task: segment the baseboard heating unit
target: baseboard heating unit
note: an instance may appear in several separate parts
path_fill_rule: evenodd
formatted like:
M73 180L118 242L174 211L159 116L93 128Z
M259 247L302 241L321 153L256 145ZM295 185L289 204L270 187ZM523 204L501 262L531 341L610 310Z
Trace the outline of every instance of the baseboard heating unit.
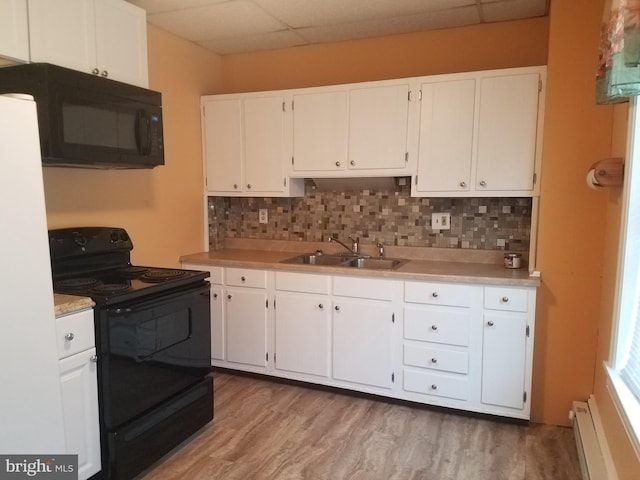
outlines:
M594 399L592 395L587 402L575 401L569 414L575 436L577 449L582 472L582 476L584 480L617 480L617 476L615 473L611 474L607 466L610 455L601 427L599 414Z

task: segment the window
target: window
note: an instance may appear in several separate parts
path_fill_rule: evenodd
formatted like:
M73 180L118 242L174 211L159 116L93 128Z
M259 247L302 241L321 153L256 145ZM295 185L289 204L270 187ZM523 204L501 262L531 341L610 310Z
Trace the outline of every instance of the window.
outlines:
M628 161L625 167L625 186L623 196L623 209L621 223L621 252L619 268L617 318L614 327L611 362L607 368L610 381L608 387L636 450L636 454L640 457L640 111L637 97L632 100L629 113L630 125L630 132Z

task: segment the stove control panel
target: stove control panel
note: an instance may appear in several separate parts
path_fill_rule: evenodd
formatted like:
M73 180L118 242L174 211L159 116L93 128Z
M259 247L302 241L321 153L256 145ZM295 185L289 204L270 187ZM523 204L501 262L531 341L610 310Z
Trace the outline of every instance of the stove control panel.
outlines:
M111 227L79 227L75 228L69 228L49 230L49 241L51 257L54 260L62 258L86 255L105 254L117 252L130 252L133 248L132 242L127 232L123 228Z

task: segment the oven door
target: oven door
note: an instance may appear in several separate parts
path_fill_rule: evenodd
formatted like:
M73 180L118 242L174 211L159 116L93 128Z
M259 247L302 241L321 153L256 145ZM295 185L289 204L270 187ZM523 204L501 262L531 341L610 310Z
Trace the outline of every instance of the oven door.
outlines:
M191 288L170 292L97 310L97 317L100 395L104 426L110 430L150 410L155 406L190 387L202 379L210 370L210 309L209 282L202 282Z

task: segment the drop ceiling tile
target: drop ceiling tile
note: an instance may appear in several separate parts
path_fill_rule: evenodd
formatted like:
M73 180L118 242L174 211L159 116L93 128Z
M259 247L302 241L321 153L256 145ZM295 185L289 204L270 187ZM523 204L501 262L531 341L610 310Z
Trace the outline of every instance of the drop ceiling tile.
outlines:
M282 30L284 31L272 32L261 35L222 39L199 42L200 45L221 55L264 50L287 48L302 45L306 43L302 38L293 31L289 30Z
M476 5L476 0L319 0L253 0L268 12L294 28L359 22L363 20L380 19L435 11L469 5Z
M148 13L153 13L164 12L208 5L225 2L229 0L127 0L127 1L144 9Z
M421 14L346 24L303 28L296 30L300 35L311 43L331 42L397 34L470 25L480 23L480 18L476 7L465 7L461 8Z
M542 16L546 14L547 10L546 0L505 0L487 3L481 5L483 20L489 22L496 22L509 20L520 19Z
M232 37L239 37L247 35L255 35L282 30L287 27L267 14L252 2L247 0L237 0L212 5L169 12L156 13L148 15L149 22L188 40L195 41L201 41Z

